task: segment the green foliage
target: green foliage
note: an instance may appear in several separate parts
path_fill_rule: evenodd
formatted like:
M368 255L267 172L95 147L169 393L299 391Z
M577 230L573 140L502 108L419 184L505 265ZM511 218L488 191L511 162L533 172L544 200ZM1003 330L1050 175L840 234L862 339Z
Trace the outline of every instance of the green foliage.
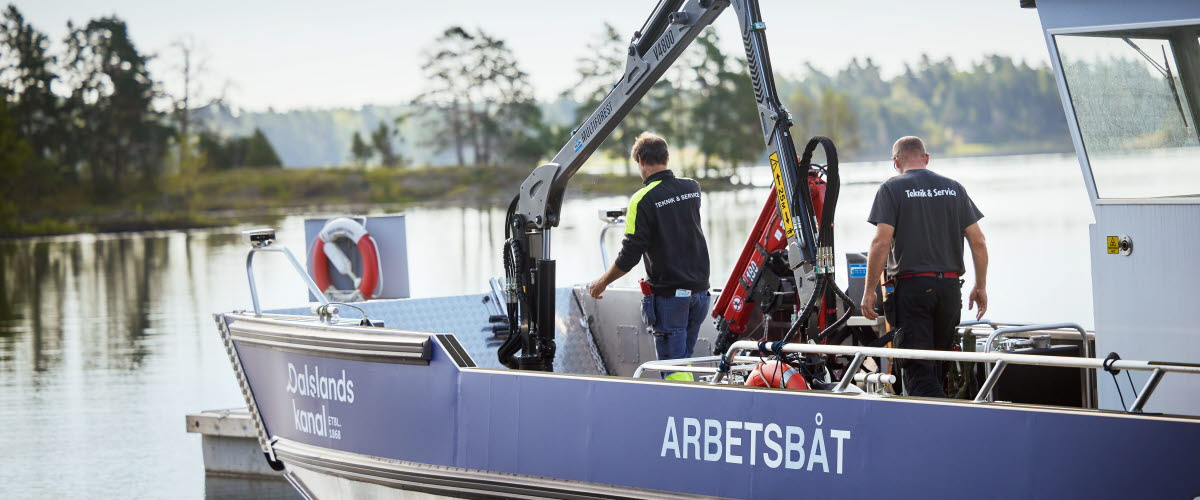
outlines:
M611 24L605 22L602 33L587 45L586 56L577 59L577 84L563 93L579 101L575 116L575 123L584 123L608 95L622 76L626 60L626 42ZM595 153L623 160L626 175L633 175L632 163L629 154L637 135L646 130L652 130L667 138L669 143L676 144L673 134L677 124L670 113L687 100L682 96L675 95L677 79L673 80L673 74L660 80L625 117L599 146Z
M427 84L425 89L412 103L437 119L428 122L433 126L429 141L436 146L452 148L459 165L468 165L467 150L473 155L470 164L480 166L496 165L501 158L509 158L530 133L535 132L541 116L527 74L520 68L505 42L479 29L473 31L457 26L451 26L445 30L422 57Z
M1034 68L1005 56L993 55L986 57L966 70L959 69L951 58L934 61L925 55L898 76L885 80L878 66L870 59L853 61L835 74L827 75L810 66L805 76L788 84L796 89L792 95L792 111L797 117L798 135L829 135L838 143L840 152L872 158L883 158L889 155L892 142L905 135L921 135L932 151L954 153L972 151L981 154L1012 144L1042 143L1059 150L1069 150L1070 144L1053 75L1048 67Z
M367 106L354 110L301 110L237 114L221 102L192 109L188 84L170 103L148 69L151 57L138 51L123 20L108 16L68 27L64 51L51 53L49 39L10 4L0 18L0 152L0 232L11 233L212 223L202 211L334 203L399 202L438 198L507 198L535 163L546 161L570 140L572 126L585 122L623 74L627 57L626 39L607 23L577 64L578 81L557 102L538 105L528 76L504 41L482 31L450 26L423 53L426 88L407 106ZM829 135L838 142L844 160L887 157L892 141L903 135L921 135L935 152L961 153L1028 152L1027 146L1068 150L1067 130L1049 67L1032 67L1003 56L990 56L962 69L951 60L923 58L888 79L870 59L852 61L843 69L827 74L810 67L800 78L778 78L795 123L794 136ZM632 175L628 153L636 135L647 129L664 135L672 145L672 166L684 173L700 172L719 187L741 166L763 161L765 149L745 60L741 54L724 54L713 30L706 30L599 147L596 155L620 161ZM285 163L308 166L343 163L348 153L356 165L456 164L494 167L486 169L383 168L360 171L329 169L292 171L276 168ZM1116 124L1132 131L1137 142L1169 142L1183 128L1144 124ZM1136 77L1115 63L1079 69L1103 81ZM592 175L587 190L623 192L629 177ZM1128 106L1132 101L1101 97L1094 105ZM1162 84L1154 79L1130 83L1130 89ZM182 46L185 68L190 68L192 46Z
M1176 100L1176 90L1171 87L1175 77L1168 81L1167 75L1149 71L1147 62L1133 57L1124 58L1112 57L1099 62L1064 57L1064 70L1068 77L1081 132L1091 154L1130 153L1134 149L1169 148L1197 145L1195 132L1189 129L1182 102ZM1110 117L1123 117L1117 121Z
M165 115L155 109L154 102L160 94L147 69L149 58L139 52L128 35L125 22L113 16L90 21L79 28L69 22L65 63L74 83L67 101L71 127L69 134L74 146L70 158L83 166L96 199L111 200L119 198L133 186L155 186L163 171L163 161L171 131L165 124Z
M282 164L272 145L260 129L256 129L253 135L240 140L244 152L244 156L241 165L252 167L281 167Z
M6 199L10 202L25 203L43 196L52 191L57 183L71 179L73 173L69 166L58 160L70 143L66 138L62 99L50 91L57 78L52 69L57 59L49 53L49 38L24 20L23 16L15 6L9 5L5 10L0 24L3 28L0 32L0 99L7 102L13 130L29 149L30 153L21 157L19 177L4 177L15 183L20 182L21 190Z
M10 115L5 102L0 99L0 178L7 180L0 184L0 231L8 232L18 216L18 207L16 200L23 198L20 194L21 182L25 177L24 167L31 154L31 147L18 135L15 122Z
M356 165L363 167L370 159L373 155L373 148L363 140L361 135L357 131L353 133L351 151Z
M172 196L181 201L184 209L188 214L193 213L194 208L198 201L195 187L204 170L208 169L209 155L191 142L184 132L180 131L177 139L179 156L176 170L167 179L167 192ZM207 135L202 135L199 140L203 142L213 138Z
M20 129L21 136L26 138L34 152L43 156L56 152L62 145L59 115L61 105L51 89L56 77L51 68L56 61L49 53L49 38L28 24L15 6L9 5L4 12L0 37L0 87L12 103L10 111L17 119L14 126Z
M753 90L745 60L737 59L732 62L719 50L717 33L710 28L696 39L697 46L704 52L697 65L693 68L696 93L695 103L688 111L690 134L684 135L699 150L703 170L707 176L718 175L731 175L737 167L753 161L762 155L765 145L758 119L758 111L755 105ZM714 160L722 162L726 168L719 170Z
M378 126L371 134L371 146L379 155L381 165L387 167L397 167L402 165L402 160L395 150L394 143L397 133L395 129L390 129L386 122L381 121Z
M255 129L251 135L244 137L238 137L227 139L213 132L201 132L198 137L198 149L205 159L203 163L208 170L226 170L243 167L267 168L283 166L280 159L270 142L260 129Z

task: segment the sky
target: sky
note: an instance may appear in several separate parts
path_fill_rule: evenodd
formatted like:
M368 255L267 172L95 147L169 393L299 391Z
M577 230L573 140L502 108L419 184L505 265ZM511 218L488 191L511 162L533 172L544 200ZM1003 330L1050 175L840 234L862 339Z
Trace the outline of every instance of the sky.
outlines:
M157 55L150 69L171 91L178 92L179 57L171 42L187 38L194 40L206 62L200 97L210 99L223 91L232 105L249 110L347 107L405 103L422 90L421 54L446 27L454 24L479 28L508 42L540 98L550 100L575 82L576 60L587 56L586 45L597 38L607 20L624 36L632 36L652 10L655 0L473 0L249 1L215 0L181 2L174 0L19 0L14 3L35 27L48 34L60 50L68 19L80 25L92 18L114 14L126 21L138 50ZM857 0L834 2L791 0L760 1L776 73L801 75L806 61L827 72L843 67L853 58L870 57L892 75L924 53L937 57L951 56L961 63L995 52L1034 64L1048 62L1036 10L1019 8L1018 0L927 0L913 3L894 0ZM714 23L728 55L742 54L736 15L731 7Z

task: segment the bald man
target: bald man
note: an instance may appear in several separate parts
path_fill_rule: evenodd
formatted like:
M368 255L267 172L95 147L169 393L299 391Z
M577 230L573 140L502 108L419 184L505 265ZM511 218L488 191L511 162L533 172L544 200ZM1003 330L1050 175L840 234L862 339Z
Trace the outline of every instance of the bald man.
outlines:
M977 310L976 318L982 318L987 308L986 279L988 259L985 238L977 222L983 217L960 183L927 169L930 159L920 138L910 136L899 139L893 146L893 164L898 173L879 187L868 220L878 228L868 255L867 279L861 306L866 319L876 319L876 291L886 267L886 282L894 291L887 297L895 312L895 347L911 349L948 350L952 347L954 330L960 319L965 269L963 256L964 238L971 248L975 274L968 308ZM946 397L940 363L926 360L900 360L904 387L909 396Z

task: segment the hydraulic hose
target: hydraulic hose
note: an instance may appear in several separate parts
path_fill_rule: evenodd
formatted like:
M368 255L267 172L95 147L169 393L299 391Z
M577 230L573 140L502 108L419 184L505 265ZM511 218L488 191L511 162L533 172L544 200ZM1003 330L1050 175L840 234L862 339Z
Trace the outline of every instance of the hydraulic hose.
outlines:
M833 247L833 228L837 202L840 189L840 176L838 168L838 158L836 148L832 140L824 136L815 136L807 143L800 160L800 168L806 172L811 168L813 154L818 144L822 147L826 155L825 173L826 177L826 189L821 218L819 225L817 242L818 246Z
M829 335L842 327L848 320L856 308L850 298L835 284L831 277L830 281L832 285L831 289L845 305L845 312L833 323L829 325L817 335L817 338L824 339Z
M786 343L791 343L802 326L806 324L810 315L815 311L818 300L824 293L826 282L825 277L819 277L817 281L816 286L805 307L784 336L782 340Z
M836 147L830 138L823 136L815 136L808 141L800 159L800 166L805 172L811 168L813 154L818 144L824 150L827 163L825 167L826 187L822 210L822 216L818 227L817 244L819 248L834 248L834 222L838 197L840 193L840 177ZM830 292L844 304L846 310L841 317L829 325L816 336L823 338L842 327L855 309L853 301L837 286L833 272L818 275L817 285L812 296L803 310L784 337L784 342L791 342L802 326L806 324L817 304L818 299L822 299Z
M506 239L502 251L502 261L506 276L506 285L509 289L507 293L507 309L509 325L509 335L498 348L497 353L499 363L513 370L518 366L514 356L521 348L522 333L520 329L520 305L523 301L520 286L520 265L525 260L520 243L512 234L512 223L517 207L519 197L515 197L509 207L505 219L505 235Z

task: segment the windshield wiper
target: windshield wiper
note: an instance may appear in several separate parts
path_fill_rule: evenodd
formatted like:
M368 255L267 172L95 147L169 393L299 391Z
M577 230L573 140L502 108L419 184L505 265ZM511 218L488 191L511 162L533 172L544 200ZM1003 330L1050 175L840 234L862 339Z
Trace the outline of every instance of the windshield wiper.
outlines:
M1121 39L1125 42L1142 56L1157 70L1167 79L1168 86L1172 93L1185 128L1189 133L1193 133L1193 128L1189 125L1179 92L1170 66L1169 59L1165 51L1165 47L1161 47L1163 53L1164 65L1159 64L1126 36Z

